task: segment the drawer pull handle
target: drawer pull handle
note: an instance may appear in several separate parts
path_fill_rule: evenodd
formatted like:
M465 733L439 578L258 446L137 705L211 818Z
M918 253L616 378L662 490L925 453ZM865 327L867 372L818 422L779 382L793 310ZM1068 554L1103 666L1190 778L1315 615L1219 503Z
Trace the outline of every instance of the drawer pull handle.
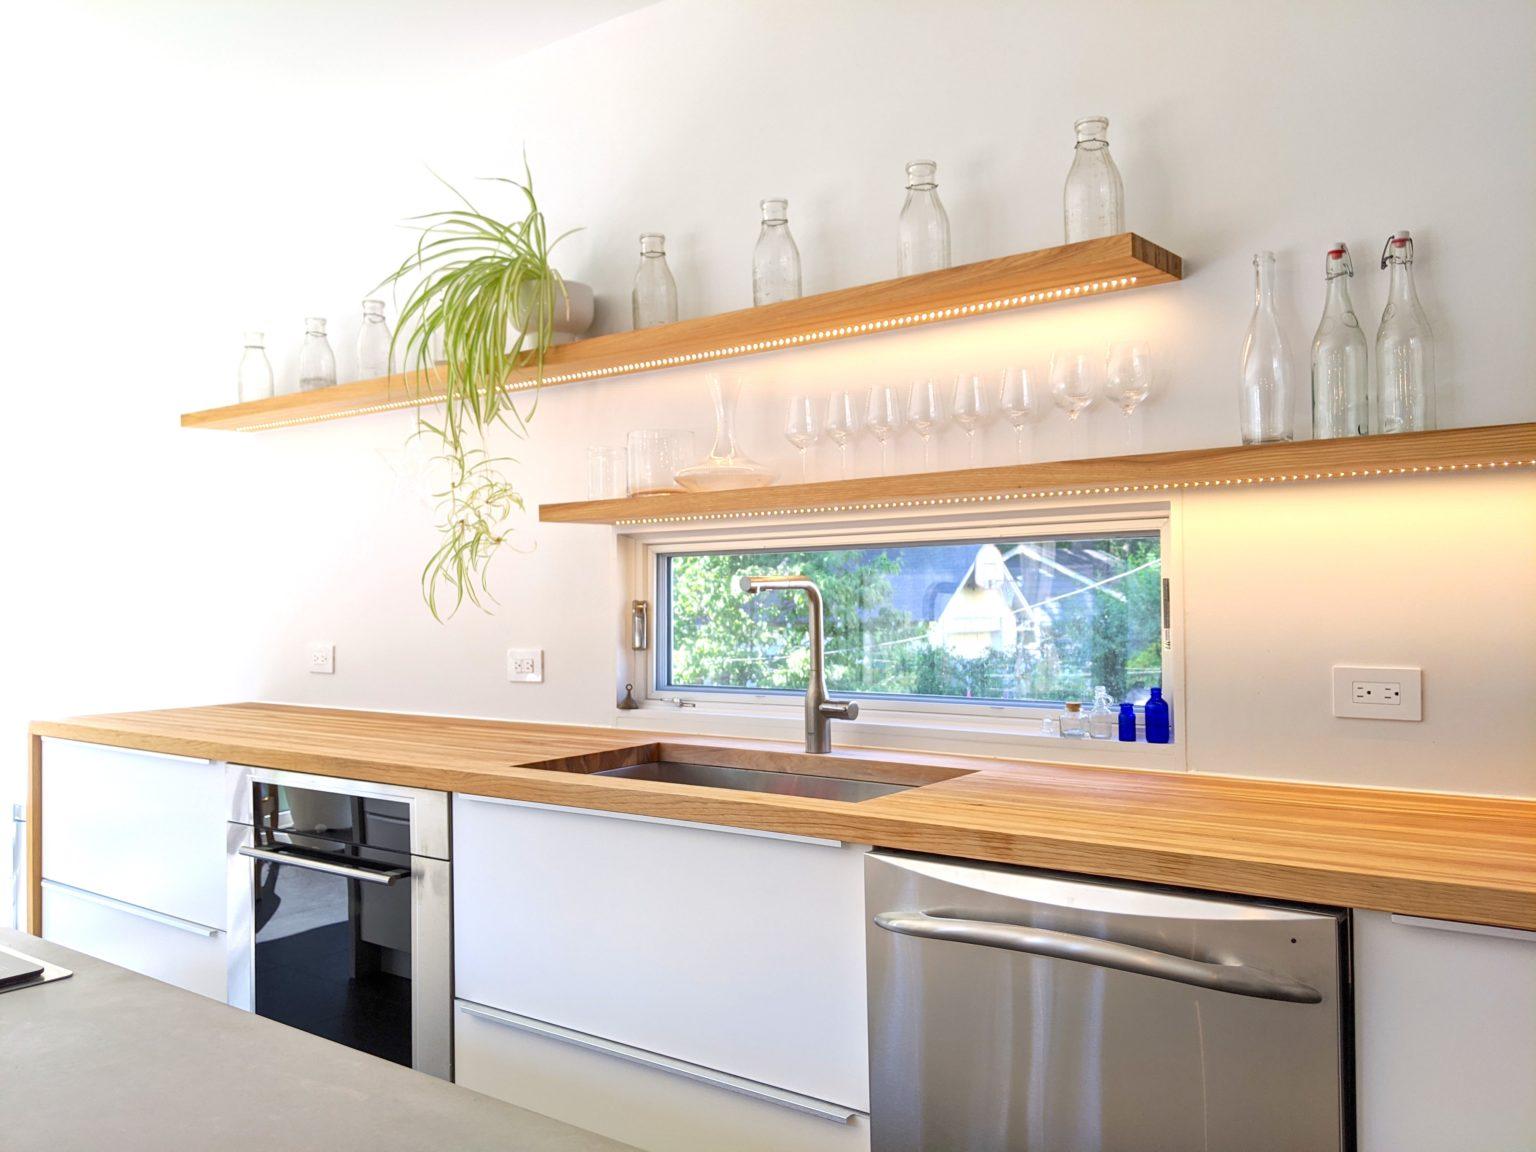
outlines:
M76 898L192 934L210 938L221 934L221 930L183 919L93 892L43 878L41 882L41 888L57 891Z

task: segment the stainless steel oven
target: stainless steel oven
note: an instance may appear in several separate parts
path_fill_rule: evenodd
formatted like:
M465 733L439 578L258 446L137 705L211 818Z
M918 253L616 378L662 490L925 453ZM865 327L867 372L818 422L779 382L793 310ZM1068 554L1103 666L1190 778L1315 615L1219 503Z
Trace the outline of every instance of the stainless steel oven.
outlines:
M230 935L228 996L232 1005L436 1076L451 1080L450 808L447 793L256 768L232 768L232 806L229 842Z

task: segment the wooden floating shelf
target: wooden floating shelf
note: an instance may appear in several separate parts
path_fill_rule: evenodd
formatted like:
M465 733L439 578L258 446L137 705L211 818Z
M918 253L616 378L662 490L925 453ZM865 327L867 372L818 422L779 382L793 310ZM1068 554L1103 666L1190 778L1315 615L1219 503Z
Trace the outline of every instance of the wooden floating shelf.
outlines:
M1182 258L1130 232L1114 236L1009 256L636 331L597 336L551 349L544 364L543 387L725 359L1094 296L1182 279ZM185 414L182 426L255 431L429 405L441 399L442 375L434 373L397 375ZM518 391L540 386L531 373L520 373L510 387Z
M1216 448L778 486L713 493L670 493L620 499L542 505L541 521L625 526L989 503L1031 498L1128 494L1410 474L1487 472L1536 466L1536 422L1405 434Z

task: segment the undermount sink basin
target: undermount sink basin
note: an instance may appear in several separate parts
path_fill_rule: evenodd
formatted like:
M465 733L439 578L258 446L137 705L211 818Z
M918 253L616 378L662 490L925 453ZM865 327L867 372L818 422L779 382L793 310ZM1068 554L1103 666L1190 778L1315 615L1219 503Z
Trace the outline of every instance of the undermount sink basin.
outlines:
M597 771L593 775L693 785L848 802L856 802L903 791L918 785L851 779L794 772L785 772L663 760Z

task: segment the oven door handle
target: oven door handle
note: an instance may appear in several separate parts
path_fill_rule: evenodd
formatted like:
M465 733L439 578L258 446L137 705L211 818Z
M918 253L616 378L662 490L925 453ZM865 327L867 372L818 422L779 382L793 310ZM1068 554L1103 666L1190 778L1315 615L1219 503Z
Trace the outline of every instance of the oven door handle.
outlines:
M971 944L1089 964L1241 996L1303 1004L1319 1004L1323 997L1317 990L1297 980L1238 964L1210 963L1119 942L1008 923L964 919L918 912L878 913L873 922L886 931L918 938Z
M409 869L394 867L372 868L343 864L290 851L252 846L240 846L237 851L241 855L278 864L339 876L360 881L388 886L410 875Z

